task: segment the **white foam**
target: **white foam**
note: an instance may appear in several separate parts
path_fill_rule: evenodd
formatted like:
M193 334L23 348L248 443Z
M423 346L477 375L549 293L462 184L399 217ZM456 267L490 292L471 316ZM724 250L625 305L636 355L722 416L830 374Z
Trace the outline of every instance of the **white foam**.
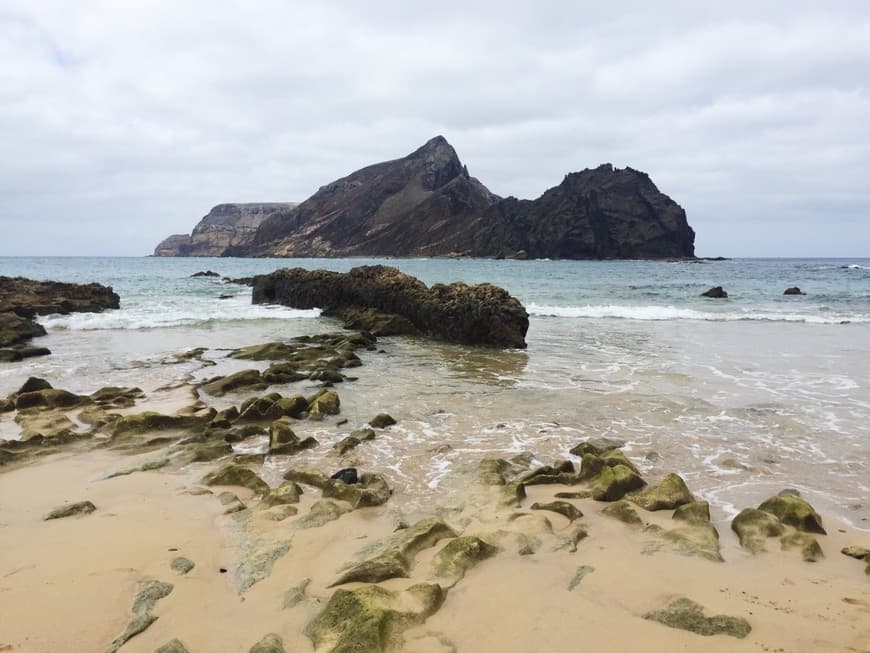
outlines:
M870 315L852 314L830 314L822 316L813 314L765 312L739 309L726 312L713 312L672 306L636 305L601 305L567 306L543 305L531 303L526 307L531 315L542 317L579 318L611 318L654 321L675 320L726 321L776 321L821 324L838 324L844 322L855 322L866 323L870 322Z
M240 296L222 301L215 298L190 298L185 302L162 302L146 303L100 313L78 313L67 315L51 315L38 318L39 322L49 330L65 330L78 331L112 329L146 329L167 327L201 325L212 323L270 319L318 318L321 313L320 309L305 310L273 305L252 305L249 299Z

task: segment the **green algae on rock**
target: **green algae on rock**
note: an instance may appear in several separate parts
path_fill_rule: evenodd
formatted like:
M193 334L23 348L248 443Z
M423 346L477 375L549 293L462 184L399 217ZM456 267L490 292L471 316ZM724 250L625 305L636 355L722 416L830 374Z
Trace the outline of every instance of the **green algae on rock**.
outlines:
M553 502L543 503L537 502L532 504L530 510L545 510L557 513L562 515L570 521L583 517L583 513L571 503L564 501L551 501Z
M763 502L757 509L773 514L783 523L794 527L800 531L825 535L827 531L823 528L821 517L812 507L809 503L794 494L783 492Z
M60 506L50 511L43 519L45 521L70 517L90 514L96 511L96 506L90 501L83 501Z
M189 653L188 649L184 645L179 639L173 639L155 650L155 653Z
M151 614L156 602L170 594L175 587L171 584L155 580L148 580L141 583L141 588L134 601L132 609L133 617L122 634L111 643L107 653L114 653L122 647L127 641L145 630L156 621L157 617Z
M305 632L318 651L327 650L331 653L384 653L400 648L403 630L415 625L419 625L438 610L444 601L445 594L440 585L423 583L412 586L401 592L386 589L377 585L368 585L352 590L337 589L319 614L307 625Z
M220 485L245 487L261 495L267 494L270 490L269 486L253 471L239 464L229 462L223 464L216 469L206 474L201 481L204 485L211 486Z
M450 541L437 553L434 559L434 569L436 576L448 579L450 586L454 585L465 576L466 572L480 562L496 554L499 549L476 536L461 536Z
M278 635L274 633L270 633L265 636L249 650L249 653L285 653L285 649L283 643L283 639Z
M666 475L658 485L648 487L626 497L647 511L672 510L680 506L694 502L695 499L683 480L679 475L673 473Z
M721 634L727 635L740 639L745 638L751 631L751 626L744 618L722 615L716 615L712 617L705 617L703 613L703 607L688 598L678 598L670 603L666 608L645 614L644 619L655 621L669 627L688 631L705 636L711 636Z
M642 521L637 512L626 499L611 503L602 509L601 513L607 516L618 520L630 525L642 525Z

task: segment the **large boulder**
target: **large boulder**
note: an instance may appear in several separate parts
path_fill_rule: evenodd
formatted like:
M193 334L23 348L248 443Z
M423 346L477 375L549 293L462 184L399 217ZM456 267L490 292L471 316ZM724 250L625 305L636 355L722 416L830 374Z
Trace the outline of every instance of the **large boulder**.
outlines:
M299 308L322 308L325 315L340 316L349 309L371 308L380 312L398 315L411 323L417 333L455 343L501 347L526 347L525 337L528 327L528 315L519 301L497 286L486 284L470 286L459 282L448 285L438 284L428 287L422 282L391 267L378 265L357 267L346 273L319 270L311 271L300 268L284 269L257 278L253 292L253 303L277 303Z
M628 497L633 502L648 511L667 510L672 510L680 506L694 502L694 498L683 480L678 474L670 473L658 484L644 489Z
M116 309L120 307L120 297L109 287L95 283L85 284L65 283L53 281L37 281L19 277L12 278L0 276L0 306L23 317L31 318L37 315L44 315L57 313L66 314L73 312L100 312L105 309Z

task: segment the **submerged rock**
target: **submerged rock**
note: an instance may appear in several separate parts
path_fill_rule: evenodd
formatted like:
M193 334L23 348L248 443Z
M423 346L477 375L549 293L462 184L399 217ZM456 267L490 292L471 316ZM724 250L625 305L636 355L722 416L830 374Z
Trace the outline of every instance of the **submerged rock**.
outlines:
M384 504L392 494L392 490L383 476L373 473L363 473L359 478L359 483L347 485L344 481L331 479L322 487L323 498L335 498L349 502L355 508L378 506Z
M642 525L642 521L637 512L627 500L621 500L613 503L602 509L601 513L629 525Z
M170 563L170 568L180 575L184 575L190 572L195 567L195 563L186 557L175 557Z
M200 386L201 390L212 396L221 397L230 392L237 391L253 391L265 389L269 384L263 380L259 371L255 369L248 369L224 376L214 378L205 383Z
M588 453L600 456L612 450L622 448L626 443L622 440L602 437L600 438L592 438L576 445L570 450L570 454L581 457Z
M385 428L392 425L396 425L396 420L388 414L384 413L380 413L369 421L369 425L374 428Z
M303 492L297 483L293 481L286 481L278 487L270 490L263 497L261 501L261 505L268 507L280 505L293 504L298 503Z
M802 291L801 290L800 288L795 286L796 287L790 287L785 290L783 294L786 295L805 295L806 293Z
M720 286L716 286L718 287L713 287L706 291L701 294L702 297L715 298L728 298L728 293Z
M45 521L75 516L91 514L96 511L96 506L90 501L82 501L58 507L50 511L43 519Z

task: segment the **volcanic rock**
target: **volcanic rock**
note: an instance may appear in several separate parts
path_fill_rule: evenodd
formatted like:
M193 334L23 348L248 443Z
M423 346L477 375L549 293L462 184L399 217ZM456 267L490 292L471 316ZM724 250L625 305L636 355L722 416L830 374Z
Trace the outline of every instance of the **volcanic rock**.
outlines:
M228 255L228 250L240 247L249 243L257 229L269 214L278 210L288 210L296 205L292 203L230 203L217 205L196 225L191 235L179 234L170 236L157 245L153 256L190 256L213 257Z
M470 286L459 282L448 285L438 284L428 287L420 281L391 267L377 265L357 267L344 274L322 270L309 271L299 268L279 270L271 274L258 277L253 290L253 303L277 303L298 308L321 308L325 315L340 316L349 308L373 308L381 312L399 315L411 322L418 333L450 342L501 347L526 347L525 336L528 326L528 315L518 300L499 287L488 284Z
M441 136L437 136L404 158L371 165L326 185L299 205L220 205L201 221L190 237L172 236L156 247L155 255L184 256L228 256L327 257L368 256L465 256L507 258L683 258L694 256L694 234L681 207L659 191L646 174L629 168L615 169L609 164L566 175L562 182L535 200L501 199L468 173L453 147ZM253 219L244 212L250 207L260 207L258 217L266 216L252 234ZM244 234L237 233L244 223Z

